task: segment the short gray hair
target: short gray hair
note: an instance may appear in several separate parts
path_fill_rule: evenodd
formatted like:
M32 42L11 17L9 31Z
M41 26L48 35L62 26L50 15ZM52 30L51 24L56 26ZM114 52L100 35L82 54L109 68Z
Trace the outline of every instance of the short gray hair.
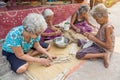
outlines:
M102 18L100 17L104 17L108 18L108 11L104 4L101 3L97 5L92 8L91 13L92 16L96 16Z
M78 10L79 15L80 14L86 12L88 12L90 8L89 7L89 6L85 4L81 4Z
M24 19L22 23L22 25L23 25L25 30L33 34L35 34L39 32L44 32L46 30L47 26L47 25L44 18L41 14L33 13L31 13L27 15Z
M45 9L42 14L43 14L44 18L48 17L46 16L50 16L54 15L54 12L50 9Z

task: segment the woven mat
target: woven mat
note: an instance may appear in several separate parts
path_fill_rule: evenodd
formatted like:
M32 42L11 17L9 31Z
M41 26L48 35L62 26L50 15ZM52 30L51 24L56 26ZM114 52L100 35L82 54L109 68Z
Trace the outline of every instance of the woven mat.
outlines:
M64 77L64 78L68 76L69 76L70 72L71 73L82 64L85 62L82 60L78 60L75 58L75 54L78 49L79 49L76 44L73 43L69 45L64 49L56 48L58 47L54 46L54 45L51 41L51 48L49 52L57 56L58 57L70 57L70 60L66 62L62 61L64 62L53 64L49 67L45 67L40 65L40 64L35 63L31 63L28 70L28 74L35 80L57 80L59 79L56 78L61 76L59 75L64 72L66 70L68 71L64 74L65 75L61 77ZM59 80L64 80L62 79L58 78L60 79Z

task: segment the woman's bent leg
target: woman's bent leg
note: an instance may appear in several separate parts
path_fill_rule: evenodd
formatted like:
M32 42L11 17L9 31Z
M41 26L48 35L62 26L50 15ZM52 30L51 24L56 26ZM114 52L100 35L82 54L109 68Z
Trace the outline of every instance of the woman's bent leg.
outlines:
M20 73L18 74L23 73L27 70L29 64L27 63L19 67L16 71L16 73Z

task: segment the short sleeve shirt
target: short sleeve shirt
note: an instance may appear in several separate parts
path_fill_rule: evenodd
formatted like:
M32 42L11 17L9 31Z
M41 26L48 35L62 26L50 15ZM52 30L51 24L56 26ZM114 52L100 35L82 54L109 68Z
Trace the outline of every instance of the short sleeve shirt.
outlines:
M23 35L22 34L24 29L23 26L20 26L16 27L9 31L5 39L5 41L2 48L3 50L9 52L14 53L11 47L19 47L20 46L23 50L23 52L28 52L33 46L35 42L39 42L40 40L40 36L39 36L36 38L31 38L29 43L27 43L24 39Z

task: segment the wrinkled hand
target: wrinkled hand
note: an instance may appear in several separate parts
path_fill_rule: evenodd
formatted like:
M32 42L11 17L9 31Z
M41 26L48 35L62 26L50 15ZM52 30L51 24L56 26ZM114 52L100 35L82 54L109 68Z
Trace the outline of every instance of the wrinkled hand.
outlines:
M41 58L39 60L40 64L47 67L48 66L50 66L51 61L49 59Z
M93 35L87 32L86 33L82 34L90 40L95 41L96 39L97 38Z
M90 40L95 41L96 39L96 37L94 35L90 34L86 37Z
M88 37L90 33L86 32L82 34L86 37Z
M79 33L80 31L80 29L76 29L76 32Z
M56 36L61 34L61 30L57 30L55 33Z
M49 60L54 61L52 60L58 58L54 55L48 55Z

